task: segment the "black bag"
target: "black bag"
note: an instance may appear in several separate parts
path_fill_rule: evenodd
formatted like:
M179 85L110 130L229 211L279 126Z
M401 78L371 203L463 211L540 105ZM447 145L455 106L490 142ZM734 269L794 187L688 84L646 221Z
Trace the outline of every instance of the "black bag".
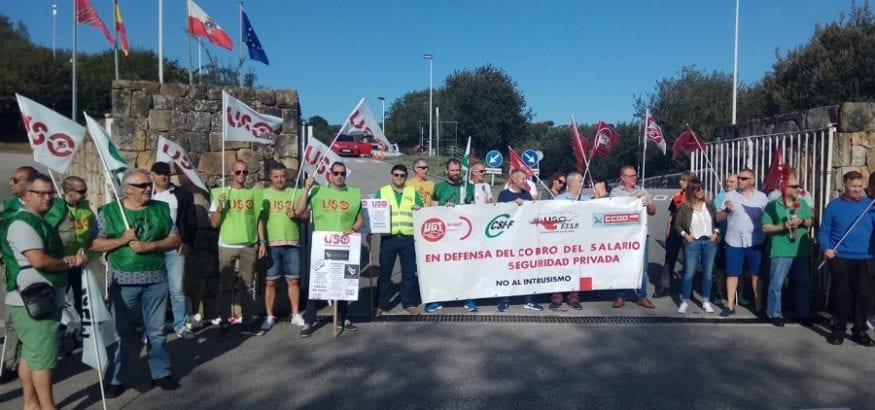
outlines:
M53 318L56 310L55 289L51 284L43 282L39 282L30 285L23 289L16 287L27 311L30 317L35 320L43 320Z

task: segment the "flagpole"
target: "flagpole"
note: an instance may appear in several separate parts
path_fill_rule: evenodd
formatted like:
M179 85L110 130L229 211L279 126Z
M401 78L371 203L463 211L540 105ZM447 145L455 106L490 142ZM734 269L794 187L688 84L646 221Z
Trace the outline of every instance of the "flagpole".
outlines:
M736 0L735 21L734 44L734 52L733 75L733 84L732 107L732 125L736 125L737 101L737 82L738 60L738 42L739 20L739 0Z
M55 189L58 194L61 195L62 191L53 173L51 168L47 168L48 172L49 175L53 183Z
M189 62L188 67L189 85L193 85L193 71L192 66L193 62L192 53L192 36L189 30L187 28L188 36L188 56Z
M106 410L106 400L103 382L103 376L102 367L100 360L99 348L97 338L102 336L99 330L100 324L92 320L91 324L92 328L91 336L93 343L93 347L95 358L97 362L98 381L100 388L101 397L103 409ZM91 292L90 279L86 272L90 273L90 269L87 266L82 269L82 281L85 292L85 296L91 305L91 303L102 303L102 296L99 300L92 297Z
M159 77L159 82L160 84L164 82L163 57L163 0L158 0L158 37L159 35L158 44L158 55ZM186 22L188 18L186 15Z
M72 36L72 82L71 86L72 102L71 119L76 122L77 102L77 55L77 19L78 9L76 0L72 0L73 9L72 18L73 27Z
M707 163L709 168L714 175L718 182L717 184L720 188L722 193L724 191L723 184L719 184L721 178L716 171L710 159L707 155L704 147L698 137L695 136L695 133L693 133L694 140L695 140L697 145L702 153L703 157ZM691 127L687 124L688 129L692 132Z
M647 141L646 137L647 127L647 119L650 117L649 108L646 111L642 133L642 156L641 175L639 179L641 181L640 185L643 190L645 187L645 179L646 157L646 153Z
M470 170L471 168L470 159L471 137L469 136L468 138L465 156L467 159L467 163L466 167L465 174L461 190L461 197L459 201L460 205L465 203L465 199L467 195L467 186L470 176Z
M243 48L242 43L240 44L239 51L238 76L238 86L241 87L243 86L243 76L242 69L244 61ZM239 17L238 15L239 25L240 41L244 42L243 37L243 1L241 0L237 3L239 3Z
M114 32L115 34L114 57L114 68L115 80L119 80L119 71L118 48L119 41L118 24L118 20L116 15L118 6L118 0L114 0L113 5L114 5L113 14L113 19L115 28Z
M102 166L105 174L106 181L113 186L110 190L115 199L118 206L126 229L131 229L121 201L119 193L116 190L114 184L112 184L111 174L110 174L107 163L103 155L102 149L101 149L92 135L92 140L96 146L96 150L101 161ZM87 112L85 115L87 116Z

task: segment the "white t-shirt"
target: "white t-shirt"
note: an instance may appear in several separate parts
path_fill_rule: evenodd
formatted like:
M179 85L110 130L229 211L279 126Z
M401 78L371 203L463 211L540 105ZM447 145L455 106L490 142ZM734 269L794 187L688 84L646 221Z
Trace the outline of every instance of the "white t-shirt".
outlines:
M15 221L9 225L7 239L14 254L16 262L20 266L28 266L31 264L24 254L25 251L33 250L44 249L44 245L42 240L36 231L29 225L22 221ZM19 289L23 289L32 284L37 283L51 283L33 268L20 269L16 279ZM12 306L25 306L17 290L8 292L5 303ZM56 305L62 308L65 304L65 297L66 289L55 287L55 294Z
M485 204L493 201L493 194L490 185L482 182L474 184L474 204Z
M178 214L178 202L176 197L169 188L167 190L160 192L153 192L152 199L164 202L168 204L170 209L170 213L172 220L173 225L176 225L176 222Z

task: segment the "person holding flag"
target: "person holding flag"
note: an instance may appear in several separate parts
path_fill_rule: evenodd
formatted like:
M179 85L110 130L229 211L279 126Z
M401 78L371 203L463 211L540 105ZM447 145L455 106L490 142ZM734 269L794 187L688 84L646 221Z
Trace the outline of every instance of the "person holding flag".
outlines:
M177 249L181 244L180 236L170 214L170 208L167 203L151 199L153 183L147 170L134 169L127 172L123 179L124 197L120 204L112 202L99 208L97 220L97 234L91 246L92 251L106 253L107 265L107 279L116 327L119 337L118 347L114 350L105 379L108 384L105 397L114 398L122 394L125 388L122 381L128 366L129 351L132 343L132 324L138 305L141 310L144 330L149 346L147 355L153 386L158 386L165 390L176 390L180 385L171 377L171 364L163 328L168 292L166 252Z
M47 176L35 172L28 177L21 209L5 218L0 226L0 247L6 268L6 311L18 337L14 341L6 340L4 348L10 349L14 357L20 352L18 372L21 381L25 408L55 408L52 390L52 370L56 365L59 345L58 330L65 299L67 276L66 271L70 268L84 265L88 260L82 251L73 256L64 256L64 246L54 227L44 219L52 204L52 198L55 193L52 180ZM35 301L24 295L40 288L51 290L48 297L35 302L46 310L37 313L31 309Z

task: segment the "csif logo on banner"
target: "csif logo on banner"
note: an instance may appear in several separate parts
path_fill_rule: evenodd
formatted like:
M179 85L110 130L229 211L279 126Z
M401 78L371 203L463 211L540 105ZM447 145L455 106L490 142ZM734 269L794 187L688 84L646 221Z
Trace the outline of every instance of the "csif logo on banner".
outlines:
M490 238L494 238L499 236L508 230L514 225L515 221L510 218L512 217L508 214L500 214L490 220L487 224L485 229L485 233L486 237Z

